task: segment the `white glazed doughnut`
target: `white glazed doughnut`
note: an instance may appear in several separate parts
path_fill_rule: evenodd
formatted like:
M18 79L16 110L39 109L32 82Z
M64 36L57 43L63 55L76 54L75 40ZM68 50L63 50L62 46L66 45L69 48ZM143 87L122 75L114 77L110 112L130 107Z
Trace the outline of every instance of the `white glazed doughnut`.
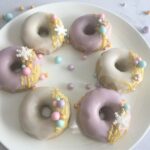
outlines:
M19 116L20 120L20 123L24 131L33 137L34 137L41 140L45 139L49 139L55 137L59 135L67 128L69 119L70 117L70 106L68 98L65 96L57 89L51 91L51 89L47 87L40 87L42 88L37 88L30 92L24 99L21 105L20 110Z
M97 77L100 83L101 84L106 88L113 89L123 93L127 93L133 91L137 86L143 79L144 71L145 66L146 68L146 62L141 59L138 55L132 52L125 49L113 48L101 54L101 55L97 63L96 69Z
M45 54L48 54L55 51L57 48L61 47L65 39L66 34L67 36L67 31L64 27L63 23L62 22L57 16L53 14L49 14L42 12L37 12L27 18L24 23L22 29L22 39L25 45L26 45L35 49L37 52Z

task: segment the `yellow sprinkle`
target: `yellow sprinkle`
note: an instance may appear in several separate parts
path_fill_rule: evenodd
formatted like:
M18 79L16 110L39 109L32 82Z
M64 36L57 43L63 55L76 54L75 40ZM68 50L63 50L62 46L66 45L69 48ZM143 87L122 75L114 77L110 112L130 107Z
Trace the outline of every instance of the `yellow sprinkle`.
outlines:
M23 5L20 5L18 9L20 11L24 11L25 9Z

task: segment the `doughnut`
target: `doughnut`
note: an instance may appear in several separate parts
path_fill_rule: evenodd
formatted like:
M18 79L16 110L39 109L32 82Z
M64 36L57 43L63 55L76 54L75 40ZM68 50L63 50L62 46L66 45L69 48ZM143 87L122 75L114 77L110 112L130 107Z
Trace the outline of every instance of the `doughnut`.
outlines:
M144 73L144 68L147 66L146 61L142 60L142 58L138 56L139 55L135 53L126 49L114 48L112 48L100 55L100 56L97 62L96 69L97 78L101 85L106 88L115 90L122 93L127 93L135 90L136 88L143 79Z
M109 22L105 19L105 15L103 14L86 14L76 19L71 26L69 32L70 42L76 49L81 51L85 53L91 53L98 50L104 50L112 46L110 42L109 39L111 32L111 26Z
M67 30L65 29L63 24L61 20L55 15L42 12L39 12L35 13L30 16L24 21L22 29L22 39L25 45L26 45L35 49L37 53L48 54L53 52L57 50L56 49L60 48L65 40L65 38L67 34Z
M130 108L129 104L126 103L126 101L121 99L121 97L116 91L108 89L102 88L97 88L85 94L77 105L78 105L77 110L77 122L79 126L80 129L84 135L94 140L101 142L114 144L116 142L126 133L129 127L131 117L130 112Z
M30 49L26 47L13 46L4 49L0 51L0 89L5 90L10 92L14 92L31 88L39 81L39 79L41 72L41 68L39 63L38 58L33 49Z
M28 134L33 137L40 140L45 140L53 138L59 135L64 132L64 131L68 126L68 124L70 116L70 106L68 98L58 89L52 89L48 87L38 87L40 88L36 88L27 95L22 102L20 107L19 118L22 129Z

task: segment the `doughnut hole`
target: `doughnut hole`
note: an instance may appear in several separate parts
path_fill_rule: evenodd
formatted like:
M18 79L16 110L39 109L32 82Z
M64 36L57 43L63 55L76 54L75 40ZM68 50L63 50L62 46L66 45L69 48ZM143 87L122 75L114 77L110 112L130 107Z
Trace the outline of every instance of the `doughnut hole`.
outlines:
M87 25L84 29L84 33L87 35L93 35L96 31L95 27L91 25Z
M12 72L17 73L21 72L22 70L22 64L21 60L17 60L11 64L10 68Z
M110 121L114 120L114 112L111 107L105 106L101 108L99 112L99 115L101 120Z
M52 111L50 107L46 105L40 107L40 112L39 112L41 117L47 119L45 118L50 118Z
M43 37L47 37L50 33L50 30L46 27L41 26L38 30L38 32L39 36Z
M115 66L117 69L118 70L121 72L126 72L130 70L131 69L131 65L128 64L130 64L127 60L121 59L123 60L118 60L115 64Z

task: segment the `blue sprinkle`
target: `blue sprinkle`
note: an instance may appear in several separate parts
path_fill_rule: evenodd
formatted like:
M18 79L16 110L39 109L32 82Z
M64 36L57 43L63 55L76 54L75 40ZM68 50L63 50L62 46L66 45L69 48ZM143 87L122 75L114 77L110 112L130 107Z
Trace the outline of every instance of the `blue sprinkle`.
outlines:
M56 126L61 128L64 127L65 124L64 120L57 120L56 122Z
M12 13L8 13L4 15L3 18L6 22L8 22L14 18L13 14Z
M129 110L130 109L130 105L126 104L123 105L125 106L123 106L125 110Z
M142 68L146 68L147 64L147 62L142 60L143 61L139 61L137 65L138 67Z
M102 25L101 27L100 25L99 31L100 33L105 34L107 30L106 31L106 27Z
M55 62L56 64L60 64L62 61L62 57L58 56L55 57Z

